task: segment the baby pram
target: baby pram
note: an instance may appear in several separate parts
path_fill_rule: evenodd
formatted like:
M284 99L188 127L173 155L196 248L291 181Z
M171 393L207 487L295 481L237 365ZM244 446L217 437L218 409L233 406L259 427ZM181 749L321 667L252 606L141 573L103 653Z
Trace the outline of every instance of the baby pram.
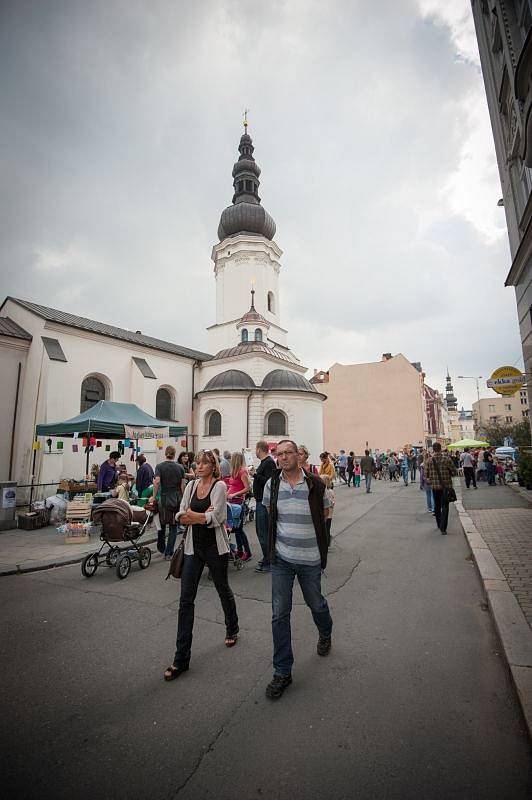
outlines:
M146 569L151 563L151 551L149 547L139 545L138 541L145 531L153 516L151 512L146 512L142 509L134 510L127 502L117 499L110 499L99 505L92 513L93 523L102 525L102 532L100 536L102 544L98 551L87 555L82 562L81 569L83 575L88 578L93 576L100 564L105 563L108 567L115 568L117 577L124 580L129 574L133 560L138 562L140 569ZM127 548L120 548L119 543L128 543Z
M240 570L244 567L244 562L239 553L236 544L231 540L231 536L240 526L241 515L244 514L244 504L227 503L227 514L226 529L229 540L229 545L230 549L229 558L235 569Z

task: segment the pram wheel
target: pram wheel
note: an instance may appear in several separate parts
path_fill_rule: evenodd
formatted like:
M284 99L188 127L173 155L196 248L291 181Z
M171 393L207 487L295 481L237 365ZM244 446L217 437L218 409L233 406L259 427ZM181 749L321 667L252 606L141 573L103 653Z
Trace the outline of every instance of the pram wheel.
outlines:
M106 554L106 562L107 566L112 567L116 566L117 559L120 551L118 547L114 547Z
M244 566L244 561L240 558L235 558L234 564L236 569L238 570L242 570Z
M95 573L99 565L97 553L93 553L87 555L83 560L81 566L82 575L88 578L92 577Z
M254 509L250 509L249 512L249 521L251 522L253 521L255 517L255 513Z
M128 576L131 569L131 558L127 555L125 555L117 561L116 568L116 574L119 579L124 579Z
M150 566L152 553L149 547L141 547L138 560L140 569L145 569Z

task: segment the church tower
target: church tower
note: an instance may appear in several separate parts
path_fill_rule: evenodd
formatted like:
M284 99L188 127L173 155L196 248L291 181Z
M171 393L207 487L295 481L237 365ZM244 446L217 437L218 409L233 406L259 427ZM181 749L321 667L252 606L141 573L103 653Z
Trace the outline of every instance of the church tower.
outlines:
M248 123L245 117L244 124L245 130L238 147L239 157L232 170L234 192L231 205L222 212L218 229L219 243L213 247L212 254L216 284L216 323L208 329L210 351L215 352L234 346L234 326L249 307L249 289L254 288L254 308L268 323L265 341L272 346L287 349L287 331L281 327L279 288L280 259L282 252L273 239L277 229L274 220L262 205L259 191L261 170L255 160L253 142L247 131Z

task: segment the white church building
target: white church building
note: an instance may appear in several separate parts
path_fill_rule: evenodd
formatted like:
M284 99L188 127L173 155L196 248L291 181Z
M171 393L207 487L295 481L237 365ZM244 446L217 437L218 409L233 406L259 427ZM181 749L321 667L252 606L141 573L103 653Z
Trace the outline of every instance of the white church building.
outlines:
M322 401L326 398L304 377L307 370L289 348L286 329L281 325L279 280L282 252L274 240L276 225L262 205L258 194L260 170L253 156L254 147L246 128L239 143L239 158L233 168L233 203L222 212L218 232L219 241L212 249L216 287L216 321L208 327L209 354L158 339L142 333L123 329L8 296L0 308L0 413L4 429L0 442L0 480L30 481L32 469L32 439L36 424L62 421L81 413L101 399L133 404L159 419L173 421L187 430L176 442L177 449L211 448L241 450L264 438L272 444L287 436L308 447L315 464L323 445ZM81 477L85 467L83 451L67 438L62 443L54 439L50 447L42 444L36 455L35 482L53 482L62 477ZM144 442L143 451L152 465L163 458L155 443ZM106 457L105 442L91 453L91 463L101 463Z

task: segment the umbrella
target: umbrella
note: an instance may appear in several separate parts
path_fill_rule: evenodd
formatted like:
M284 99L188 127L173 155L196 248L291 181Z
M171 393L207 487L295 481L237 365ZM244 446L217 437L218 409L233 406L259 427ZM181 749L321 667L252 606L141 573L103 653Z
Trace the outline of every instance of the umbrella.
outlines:
M491 447L489 443L485 441L479 441L471 439L464 439L448 445L446 449L463 449L467 447L472 448L484 448Z

